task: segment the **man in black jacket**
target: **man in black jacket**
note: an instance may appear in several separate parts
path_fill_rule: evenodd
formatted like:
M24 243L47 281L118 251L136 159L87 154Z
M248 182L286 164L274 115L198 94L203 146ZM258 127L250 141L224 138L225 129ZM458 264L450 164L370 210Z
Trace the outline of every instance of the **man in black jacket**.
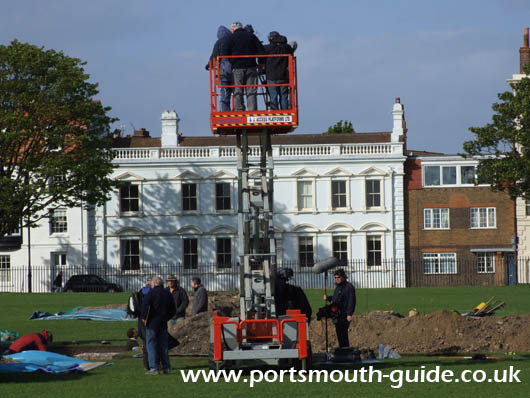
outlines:
M264 54L264 50L263 46L256 36L245 30L240 22L235 22L231 24L232 34L227 42L221 44L221 55L255 55ZM255 57L246 57L244 58L230 58L234 85L257 85L257 66ZM245 106L243 100L243 93L245 92L247 96L247 104L248 110L257 110L257 87L249 87L245 88L237 87L234 90L234 110L245 110Z
M289 57L267 57L265 63L265 68L267 84L285 84L289 83ZM293 50L291 46L287 44L287 37L280 35L278 32L274 31L269 33L269 44L264 46L266 55L277 54L293 54ZM270 109L276 110L279 109L289 109L289 88L286 86L269 86L268 90L270 101Z
M339 347L349 347L348 329L355 309L356 303L355 289L351 283L347 282L347 277L343 269L338 269L334 272L336 287L334 293L331 299L324 295L324 299L330 301L338 306L339 310L339 316L335 325Z
M180 320L184 320L185 314L186 309L189 304L189 300L188 296L186 292L180 285L178 279L173 275L169 275L167 279L167 283L168 285L167 290L171 293L174 300L176 309L176 313L174 317L172 317L168 323L168 326L171 326L175 324Z
M163 280L158 276L152 278L151 283L151 289L143 300L141 318L146 326L147 345L149 364L150 369L148 373L154 375L158 374L158 370L159 356L162 363L163 373L169 373L171 369L168 351L168 341L167 322L175 315L176 311L175 304L172 295L163 286Z

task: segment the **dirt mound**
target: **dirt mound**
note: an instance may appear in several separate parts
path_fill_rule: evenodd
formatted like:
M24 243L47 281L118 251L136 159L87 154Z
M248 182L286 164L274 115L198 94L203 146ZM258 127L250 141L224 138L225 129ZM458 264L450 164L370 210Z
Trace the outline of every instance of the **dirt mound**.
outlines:
M444 310L428 314L403 318L381 311L375 311L355 316L349 330L350 344L360 348L376 350L379 343L388 344L400 353L429 353L530 351L530 314L477 318L464 317L454 312ZM231 316L238 316L239 296L218 294L209 296L209 311L192 317L188 317L182 322L172 327L169 332L182 343L171 352L185 354L207 354L209 345L209 332L214 310L218 310L225 306L235 308ZM312 319L310 326L310 337L314 352L325 351L325 322ZM334 325L329 320L328 331L330 347L338 346Z
M187 317L181 322L169 328L169 333L179 340L181 344L172 350L171 353L194 354L208 354L209 342L210 326L212 322L214 312L216 311L220 314L231 316L239 316L239 295L209 293L208 302L208 307L209 311L194 316L190 316L193 298L190 299L190 304L187 310Z

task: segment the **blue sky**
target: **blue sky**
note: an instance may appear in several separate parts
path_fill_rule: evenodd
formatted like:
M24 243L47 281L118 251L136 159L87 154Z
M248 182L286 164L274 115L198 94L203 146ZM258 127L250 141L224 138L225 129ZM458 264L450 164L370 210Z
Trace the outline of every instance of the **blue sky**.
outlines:
M160 115L164 109L175 109L181 118L180 129L185 135L209 135L209 75L204 69L216 37L217 27L236 20L253 25L262 41L274 29L298 42L300 125L296 133L320 133L339 120L350 120L358 132L389 131L392 126L391 110L395 97L400 97L406 112L409 148L450 153L462 152L462 141L471 138L468 127L483 125L491 120L491 104L497 100L497 93L510 89L504 80L519 72L519 48L522 44L524 27L530 26L530 2L523 0L409 1L387 0L353 1L339 0L317 1L165 1L103 0L79 1L55 0L39 1L11 0L4 3L0 19L1 44L7 44L13 39L63 51L68 55L87 61L86 70L100 86L99 100L112 107L111 115L119 118L130 135L133 126L147 128L153 136L160 136Z

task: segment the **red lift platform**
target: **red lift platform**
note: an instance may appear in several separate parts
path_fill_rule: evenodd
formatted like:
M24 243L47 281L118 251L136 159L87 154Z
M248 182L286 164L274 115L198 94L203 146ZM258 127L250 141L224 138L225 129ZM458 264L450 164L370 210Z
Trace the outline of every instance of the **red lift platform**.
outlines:
M222 56L210 61L209 68L210 73L211 127L213 134L226 135L234 135L244 129L249 132L262 130L266 128L270 134L279 134L292 132L298 125L298 103L297 80L296 57L290 54L280 55L229 56ZM264 62L267 57L288 57L289 81L284 84L267 84L264 77L260 76L256 85L222 85L219 72L221 59L246 58L257 58ZM231 111L220 111L221 88L247 88L256 86L257 96L258 110L233 110L233 95L231 101ZM268 92L267 88L272 86L278 87L285 86L289 88L289 109L270 109Z
M222 85L219 74L221 58L235 58L235 56L219 57L210 62L211 126L213 133L219 135L236 135L237 148L238 190L238 255L240 266L240 317L226 317L215 314L211 327L209 360L211 368L218 370L225 367L255 364L266 364L270 365L291 364L307 369L311 363L311 346L308 337L307 319L299 309L290 310L284 315L277 315L275 299L276 253L273 224L273 213L274 167L272 154L271 135L292 132L298 126L298 108L296 70L296 59L291 55L276 55L238 56L247 58L288 57L289 81L284 84L267 84L260 76L258 84L248 86ZM256 87L258 110L242 110L220 111L221 89ZM288 87L289 109L271 109L267 87ZM249 162L249 137L257 138L260 146L260 160ZM233 99L230 108L234 109Z

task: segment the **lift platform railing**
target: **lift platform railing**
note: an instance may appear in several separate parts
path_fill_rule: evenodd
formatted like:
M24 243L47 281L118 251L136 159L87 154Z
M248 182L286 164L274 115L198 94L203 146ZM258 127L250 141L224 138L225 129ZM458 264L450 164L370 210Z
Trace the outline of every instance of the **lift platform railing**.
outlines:
M298 102L296 58L290 54L275 54L273 55L255 55L221 56L212 59L209 64L210 78L210 90L211 126L214 134L235 134L243 128L252 129L272 128L270 133L288 133L298 126ZM220 73L222 59L245 58L258 59L258 65L256 69L258 80L256 84L245 85L226 84ZM285 57L288 61L288 81L284 83L267 83L266 78L265 68L266 58ZM237 87L245 91L252 87L256 88L257 110L234 110L234 92ZM287 109L271 109L269 87L288 87L288 101L289 105ZM231 89L230 103L230 111L222 111L220 103L222 94L221 90ZM281 107L280 100L277 107ZM244 96L248 99L246 91Z

